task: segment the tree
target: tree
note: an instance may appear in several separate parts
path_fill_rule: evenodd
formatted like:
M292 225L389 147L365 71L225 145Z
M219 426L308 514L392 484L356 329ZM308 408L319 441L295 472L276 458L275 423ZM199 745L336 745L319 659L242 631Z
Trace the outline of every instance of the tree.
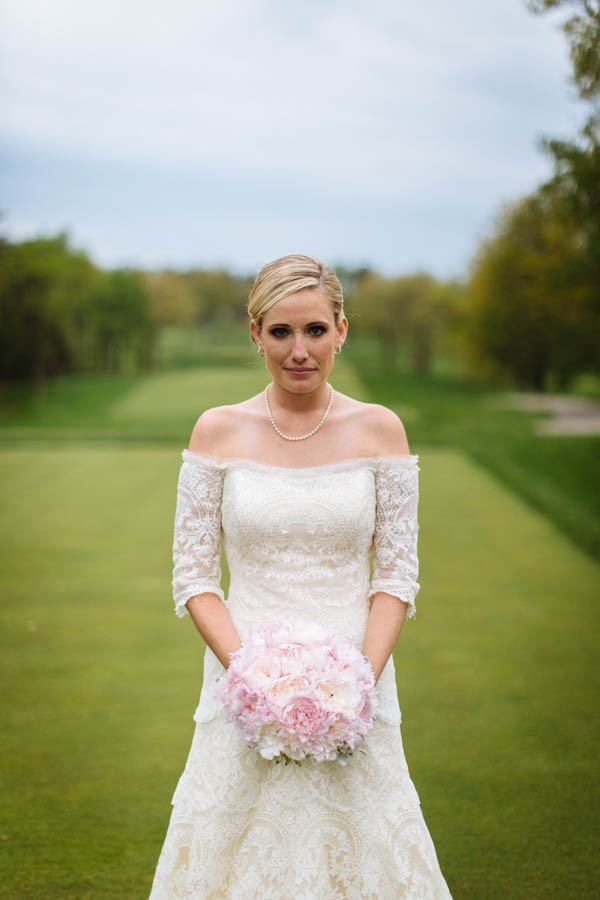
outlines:
M402 345L408 346L414 373L422 375L430 370L437 339L450 313L452 306L452 290L436 281L432 276L423 271L395 278L387 278L374 273L366 274L358 283L353 304L353 309L358 330L372 334L380 344L382 365L386 371L394 371L398 348Z
M117 269L103 274L89 300L89 317L96 345L96 368L111 372L120 372L127 366L134 369L149 364L152 359L154 332L149 299L141 274L129 269Z
M559 7L568 6L576 10L563 24L562 28L568 39L573 70L572 79L582 99L596 101L600 95L600 2L596 0L529 0L528 7L534 14L542 14Z
M351 307L355 295L360 286L361 282L369 275L375 273L372 269L366 266L355 268L348 267L341 262L332 266L341 284L344 297L344 304Z
M599 318L595 303L594 286L589 282L585 261L586 250L581 227L574 219L567 219L560 195L554 195L546 188L504 209L498 220L495 233L481 245L474 262L468 293L467 335L474 364L489 371L496 377L512 377L520 388L546 389L551 373L563 389L576 374L589 370L598 360L598 349L594 337L598 332Z
M396 280L398 292L409 312L407 329L411 352L412 367L415 374L424 375L430 371L433 360L434 352L439 335L448 316L450 295L446 288L427 273L419 272Z
M47 375L71 370L75 367L78 320L97 276L97 271L84 252L70 249L66 233L53 238L39 238L11 245L4 249L2 272L0 279L0 352L2 376L7 378L30 377L37 393L44 391Z
M247 294L247 283L245 279L235 277L225 269L207 270L196 269L185 273L185 277L195 298L197 319L199 323L220 320L244 319L246 315L245 310L245 302Z
M150 299L153 319L158 327L174 324L186 325L194 321L200 311L197 299L186 276L171 270L164 270L144 273L144 283Z
M409 309L398 294L395 280L373 273L363 278L356 293L353 308L357 330L373 335L379 343L381 354L381 362L384 370L394 371L398 347L405 340L409 321Z
M589 283L596 286L595 305L600 308L600 0L530 0L528 6L537 15L559 7L570 7L574 11L565 21L562 27L568 39L572 64L572 81L580 97L590 104L591 110L577 142L544 138L542 148L554 158L555 174L546 187L555 197L560 195L565 214L565 220L573 219L577 221L581 239L585 245L585 253L582 258L582 265L586 270Z

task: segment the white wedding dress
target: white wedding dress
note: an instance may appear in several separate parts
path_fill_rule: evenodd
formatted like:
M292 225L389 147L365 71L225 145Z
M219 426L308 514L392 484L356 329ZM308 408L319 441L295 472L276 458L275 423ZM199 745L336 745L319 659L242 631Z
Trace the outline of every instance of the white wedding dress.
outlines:
M373 727L348 763L304 761L301 766L273 764L245 745L213 696L215 681L225 670L207 647L200 701L194 715L196 726L187 762L172 799L172 814L154 878L150 900L354 900L451 900L405 759L400 730L401 719L392 657L378 681L378 707ZM187 615L186 600L199 593L211 591L223 598L242 641L259 624L294 617L308 618L349 637L362 649L371 595L382 590L408 603L408 616L414 615L418 568L417 547L418 455L352 459L312 468L284 468L238 459L218 460L184 450L179 480L175 523L173 583L176 613ZM220 586L220 547L222 536L231 576L227 599Z

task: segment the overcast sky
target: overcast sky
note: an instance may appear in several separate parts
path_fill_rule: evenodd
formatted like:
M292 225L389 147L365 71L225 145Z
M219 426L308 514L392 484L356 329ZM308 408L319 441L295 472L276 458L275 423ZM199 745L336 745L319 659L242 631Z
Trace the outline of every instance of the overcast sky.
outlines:
M570 67L559 15L534 17L520 0L432 0L419 4L402 0L172 0L168 3L134 0L5 0L0 26L2 62L2 132L0 198L4 231L15 239L67 229L73 241L104 266L180 267L226 265L240 272L256 272L266 261L289 252L312 252L332 264L371 265L391 275L424 267L440 277L463 276L482 235L489 229L500 204L526 194L551 173L551 164L535 145L541 134L573 136L583 115L568 84Z

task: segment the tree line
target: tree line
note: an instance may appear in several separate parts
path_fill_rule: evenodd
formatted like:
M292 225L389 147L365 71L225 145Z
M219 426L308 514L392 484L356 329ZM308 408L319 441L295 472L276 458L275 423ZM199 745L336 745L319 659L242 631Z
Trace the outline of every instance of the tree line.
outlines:
M0 247L0 377L4 380L30 379L37 392L43 391L48 376L73 373L126 373L152 369L156 363L157 340L164 325L201 326L219 317L232 318L244 315L243 303L250 283L223 270L213 271L195 270L185 273L170 271L148 272L125 268L105 271L94 264L85 253L72 247L66 234L18 242L2 241Z
M121 269L105 271L96 266L83 251L71 248L67 234L12 243L5 240L0 246L0 379L30 379L38 392L43 390L48 376L86 372L117 373L150 370L157 364L157 341L164 327L203 328L218 322L244 321L252 277L236 276L226 270L152 271ZM394 368L399 348L410 345L409 358L416 372L423 374L430 371L438 341L456 317L456 309L465 289L458 283L442 283L424 271L392 279L367 268L353 269L341 265L335 267L343 285L347 311L355 334L372 337L379 345L382 362L387 369Z

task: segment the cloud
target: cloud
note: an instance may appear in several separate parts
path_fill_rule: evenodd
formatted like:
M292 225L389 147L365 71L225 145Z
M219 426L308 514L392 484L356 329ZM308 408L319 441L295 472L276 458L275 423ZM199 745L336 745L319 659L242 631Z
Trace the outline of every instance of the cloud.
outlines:
M120 165L143 173L154 167L154 180L170 168L186 178L194 197L210 183L222 185L228 201L209 193L215 220L233 206L240 221L262 218L266 245L290 214L288 196L319 198L320 216L343 207L348 246L354 246L352 216L373 221L382 248L388 244L375 224L403 214L436 216L443 223L453 219L465 232L454 252L462 253L485 214L501 200L530 189L549 169L534 147L539 133L573 133L579 115L566 87L568 63L564 41L553 20L532 18L520 0L433 2L423 5L386 2L305 2L299 8L271 0L136 2L55 0L47 6L23 0L5 12L3 44L4 70L4 130L7 147L31 159L30 172L49 171L59 158L87 161L90 178L106 181L111 166L116 188ZM423 234L422 258L430 252L432 267L452 265L445 253ZM11 218L24 221L26 202L14 189L11 196ZM363 241L376 256L376 239L363 233ZM68 210L75 228L79 222L76 202ZM250 206L262 197L267 208L259 213ZM185 210L185 189L173 193ZM132 251L152 256L149 243ZM440 231L432 218L429 236ZM134 201L145 208L141 192ZM31 203L26 216L36 218ZM227 254L226 234L221 253Z

